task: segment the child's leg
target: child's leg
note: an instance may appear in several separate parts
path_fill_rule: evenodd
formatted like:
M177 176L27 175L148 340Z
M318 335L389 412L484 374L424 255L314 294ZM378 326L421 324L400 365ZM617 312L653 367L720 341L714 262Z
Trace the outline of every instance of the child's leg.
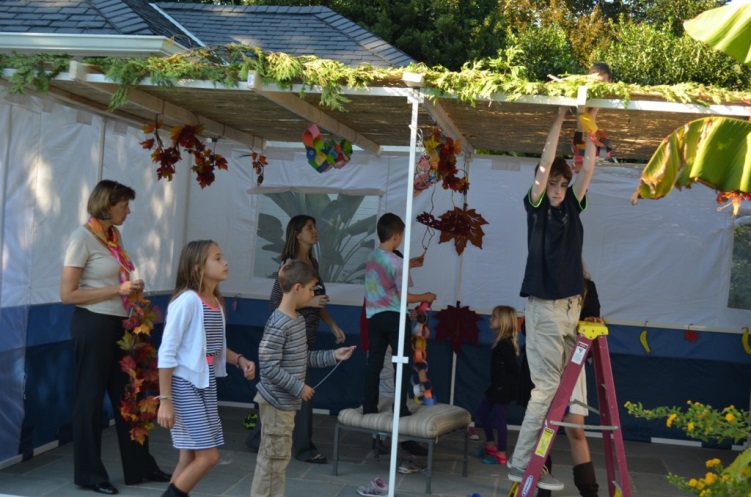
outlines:
M523 470L527 467L544 419L559 385L563 370L573 349L576 338L576 329L581 307L581 298L575 297L551 301L530 297L526 307L527 342L526 347L531 379L535 386L532 393L517 441L511 463L516 470Z
M507 405L503 404L494 404L493 409L497 433L496 446L499 454L505 455L507 444L508 435L507 420Z
M179 449L179 459L177 464L173 472L173 475L170 482L174 483L179 476L191 462L195 459L195 455L194 451L185 449Z
M292 433L294 428L295 411L286 411L278 410L266 401L261 395L257 394L254 400L259 406L259 412L262 426L261 441L257 458L254 476L251 487L251 497L284 497L286 485L286 469L289 463L291 456Z
M391 346L392 354L399 355L396 351L399 351L399 334L400 320L405 319L398 313L390 313L386 331L389 345ZM400 416L410 415L406 402L410 391L410 377L411 371L410 362L402 365L402 373L400 406ZM407 323L405 323L404 331L406 335L404 341L403 355L407 357L411 362L412 354L412 348ZM397 375L397 368L400 367L398 363L393 364L395 382ZM395 398L394 403L398 400Z
M178 467L187 462L180 471L176 470L172 480L175 487L186 494L190 492L198 483L219 461L219 454L216 448L193 450L180 449L180 459L178 463Z
M486 443L489 444L494 441L494 435L492 429L492 424L490 419L491 407L492 405L486 396L483 396L480 405L477 410L476 415L477 420L482 426L485 436Z
M368 331L370 346L368 354L365 381L363 411L366 414L378 412L379 390L379 382L380 372L382 368L386 349L389 345L388 334L389 324L392 320L390 315L394 315L398 316L398 313L388 312L376 314L368 320Z

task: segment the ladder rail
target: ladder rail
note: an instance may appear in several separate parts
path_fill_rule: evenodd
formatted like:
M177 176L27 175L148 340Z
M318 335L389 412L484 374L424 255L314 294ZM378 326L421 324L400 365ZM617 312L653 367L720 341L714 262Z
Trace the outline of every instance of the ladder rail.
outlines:
M574 349L561 377L561 381L545 418L530 459L521 483L513 483L509 497L531 497L534 493L546 460L551 451L560 426L583 427L587 425L562 422L575 385L588 357L592 356L594 364L599 412L601 425L590 428L602 430L602 434L609 496L631 497L630 480L627 468L623 438L607 341L607 329L603 327L605 331L601 334L584 332L580 329Z
M553 443L558 433L558 427L553 425L552 421L562 421L570 401L571 395L592 344L592 340L582 335L579 335L572 355L564 370L561 381L544 420L529 462L518 488L517 497L530 497L535 494L537 483L542 472L546 460L552 449Z
M619 416L618 405L607 340L604 336L599 338L593 351L595 362L595 375L598 386L598 401L601 412L600 419L602 424L621 425ZM622 430L617 430L612 432L603 432L603 442L608 480L609 495L614 496L616 492L616 484L619 485L618 491L625 497L630 497L631 493L629 476L625 454L625 448Z

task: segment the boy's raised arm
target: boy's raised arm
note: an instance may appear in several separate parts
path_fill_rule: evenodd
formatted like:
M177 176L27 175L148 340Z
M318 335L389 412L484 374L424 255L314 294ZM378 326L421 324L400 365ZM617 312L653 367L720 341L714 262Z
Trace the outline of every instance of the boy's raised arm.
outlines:
M569 109L568 107L559 107L556 119L550 129L541 157L539 166L530 191L530 197L531 203L536 205L539 201L546 189L551 167L556 156L559 138L563 121Z
M577 200L581 201L586 193L592 177L595 165L595 160L597 156L597 151L596 146L590 137L587 135L585 153L581 169L577 175L576 180L573 186L573 190ZM599 108L593 108L588 111L593 120L595 120Z

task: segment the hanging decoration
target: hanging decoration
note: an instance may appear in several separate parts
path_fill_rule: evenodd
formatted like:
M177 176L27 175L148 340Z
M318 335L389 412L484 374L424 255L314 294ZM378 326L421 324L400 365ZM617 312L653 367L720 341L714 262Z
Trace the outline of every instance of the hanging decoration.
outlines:
M416 309L416 318L413 326L411 339L413 348L414 358L414 366L415 374L411 379L414 397L415 402L419 404L433 405L437 402L432 393L432 384L427 375L428 370L427 355L427 340L430 335L430 331L427 325L429 317L428 312L430 308L430 303L426 302L422 302Z
M118 345L125 353L119 363L122 371L128 375L129 381L125 388L120 407L120 414L130 428L131 439L143 445L149 432L154 428L159 402L150 394L159 392L157 361L157 352L151 340L151 333L156 323L161 321L161 313L139 292L127 299L126 306L130 316L123 320L124 334Z
M432 205L430 212L424 212L415 219L426 227L426 232L423 238L423 248L425 253L436 230L441 232L439 243L454 240L455 248L458 254L462 254L468 241L481 249L484 235L483 225L489 223L474 209L469 209L466 198L469 187L469 182L466 172L460 178L456 155L462 151L461 141L445 136L437 126L429 130L426 140L418 129L418 142L422 150L416 166L413 180L414 196L431 187L435 195L435 186L440 180L444 189L464 195L463 207L455 207L436 218L432 212Z
M437 313L436 318L440 321L436 327L437 334L436 341L443 341L450 340L454 353L458 353L461 347L463 341L476 345L479 338L479 328L477 323L483 319L474 311L467 306L462 307L458 300L455 307L450 305Z
M332 168L342 168L349 162L352 154L352 145L350 141L343 139L337 142L333 139L326 141L322 137L319 129L316 124L310 124L303 133L302 141L306 148L306 153L308 162L317 172L322 173L326 172Z
M648 321L645 321L645 323L643 329L640 334L640 342L643 348L647 354L651 354L652 352L647 339L648 337L648 332L647 325Z
M463 208L456 207L452 210L446 212L436 219L431 213L425 212L417 216L417 221L431 228L441 232L439 243L447 242L453 239L457 253L461 255L465 248L468 241L482 250L482 242L484 235L484 231L481 226L489 223L474 209L468 209L466 203Z
M175 164L183 158L181 150L193 156L194 164L191 168L196 174L196 180L202 188L211 185L215 179L214 169L228 170L227 160L213 149L209 149L198 137L203 130L203 126L182 125L173 127L170 131L170 147L165 145L158 131L164 124L156 118L155 122L142 127L142 131L146 134L153 134L153 137L140 142L143 149L152 150L151 157L153 162L159 165L157 169L157 179L165 179L169 182L176 171Z
M751 355L751 339L750 335L751 331L748 327L744 327L746 328L743 328L743 333L741 337L741 339L744 351L748 354Z
M690 327L694 326L690 324L684 332L684 340L689 341L687 342L693 343L697 341L699 337L699 334Z
M445 136L438 127L434 127L429 130L427 139L423 139L420 131L419 136L419 141L423 150L420 158L417 163L413 182L416 194L428 188L440 180L442 181L442 188L465 194L469 187L468 178L456 176L459 172L456 166L457 160L456 156L462 152L462 145L460 140L454 140L450 137Z

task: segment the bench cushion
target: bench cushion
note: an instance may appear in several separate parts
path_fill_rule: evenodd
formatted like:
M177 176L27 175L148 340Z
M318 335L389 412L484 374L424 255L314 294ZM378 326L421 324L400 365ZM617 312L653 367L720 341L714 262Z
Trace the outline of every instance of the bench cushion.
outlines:
M412 415L400 418L399 425L399 431L400 435L429 439L434 439L440 436L468 426L471 420L471 416L469 412L461 407L444 404L436 404L432 406L422 405L411 407ZM338 416L339 424L370 430L377 432L390 433L392 429L393 412L389 411L363 415L361 407L356 409L343 409Z

